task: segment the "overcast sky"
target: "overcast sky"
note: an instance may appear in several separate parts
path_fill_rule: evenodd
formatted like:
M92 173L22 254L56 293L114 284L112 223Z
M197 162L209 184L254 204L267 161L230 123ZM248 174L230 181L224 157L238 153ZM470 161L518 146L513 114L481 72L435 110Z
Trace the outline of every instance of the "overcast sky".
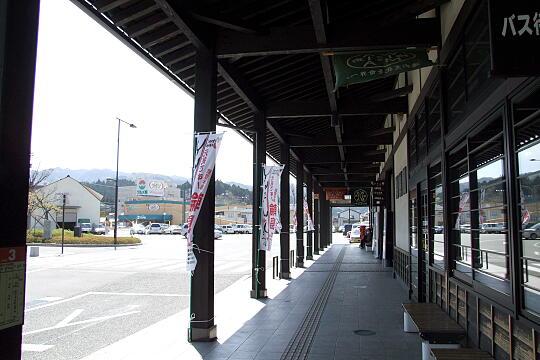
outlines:
M120 141L120 172L146 172L191 177L192 157L193 99L177 86L138 56L68 0L42 0L41 5L32 138L32 165L41 169L56 167L79 169L116 169L117 117L135 124L136 130L122 125ZM252 145L231 130L225 134L217 161L216 177L224 181L235 181L250 185L252 177Z

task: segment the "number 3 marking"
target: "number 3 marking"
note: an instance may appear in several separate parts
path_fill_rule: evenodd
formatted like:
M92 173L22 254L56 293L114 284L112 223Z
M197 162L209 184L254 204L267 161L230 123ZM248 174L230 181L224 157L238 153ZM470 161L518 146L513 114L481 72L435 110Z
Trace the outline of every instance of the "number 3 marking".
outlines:
M16 259L16 250L14 249L10 249L9 252L8 260L13 261Z

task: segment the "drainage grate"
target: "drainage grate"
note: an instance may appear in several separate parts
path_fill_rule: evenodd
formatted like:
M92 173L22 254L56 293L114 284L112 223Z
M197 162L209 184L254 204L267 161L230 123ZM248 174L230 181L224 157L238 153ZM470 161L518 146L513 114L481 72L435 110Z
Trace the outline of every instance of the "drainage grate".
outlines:
M357 330L353 330L354 334L361 336L371 336L376 334L376 332L369 330L365 330L359 329Z

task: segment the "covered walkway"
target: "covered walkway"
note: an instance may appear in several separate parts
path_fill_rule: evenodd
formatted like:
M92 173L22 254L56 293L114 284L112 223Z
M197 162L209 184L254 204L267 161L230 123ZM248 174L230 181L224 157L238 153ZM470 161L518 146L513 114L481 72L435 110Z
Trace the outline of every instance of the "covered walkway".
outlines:
M305 269L292 268L293 280L267 280L268 299L251 299L245 296L250 287L249 279L242 280L216 296L216 321L219 325L218 340L210 343L188 343L182 335L187 327L188 313L184 312L175 315L93 354L83 360L92 360L108 358L120 359L147 359L159 353L159 359L265 359L269 360L290 359L312 359L316 360L341 359L403 359L420 358L421 344L418 334L403 333L401 302L408 301L407 293L393 277L391 268L385 267L368 252L341 240L341 234L334 234L335 243L313 261L307 261Z

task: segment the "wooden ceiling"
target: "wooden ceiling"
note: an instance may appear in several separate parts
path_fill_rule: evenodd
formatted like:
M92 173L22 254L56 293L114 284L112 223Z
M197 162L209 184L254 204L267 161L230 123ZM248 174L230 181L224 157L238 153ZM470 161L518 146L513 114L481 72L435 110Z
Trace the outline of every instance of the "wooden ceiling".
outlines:
M185 1L165 0L71 0L160 71L192 95L196 92L195 75L195 57L197 49L212 49L218 58L217 107L222 123L253 130L253 112L265 112L267 120L267 153L276 160L280 160L280 143L285 142L291 145L291 173L296 174L298 161L317 179L322 186L344 186L351 187L369 185L375 178L380 163L384 161L384 152L379 149L381 145L392 144L392 128L384 128L386 114L407 113L407 95L412 89L408 87L395 90L396 76L334 90L334 78L331 52L373 49L439 46L440 42L440 27L438 18L416 18L421 14L437 7L448 0L342 0L334 1L312 0L200 0ZM250 132L239 131L244 137L251 138Z

